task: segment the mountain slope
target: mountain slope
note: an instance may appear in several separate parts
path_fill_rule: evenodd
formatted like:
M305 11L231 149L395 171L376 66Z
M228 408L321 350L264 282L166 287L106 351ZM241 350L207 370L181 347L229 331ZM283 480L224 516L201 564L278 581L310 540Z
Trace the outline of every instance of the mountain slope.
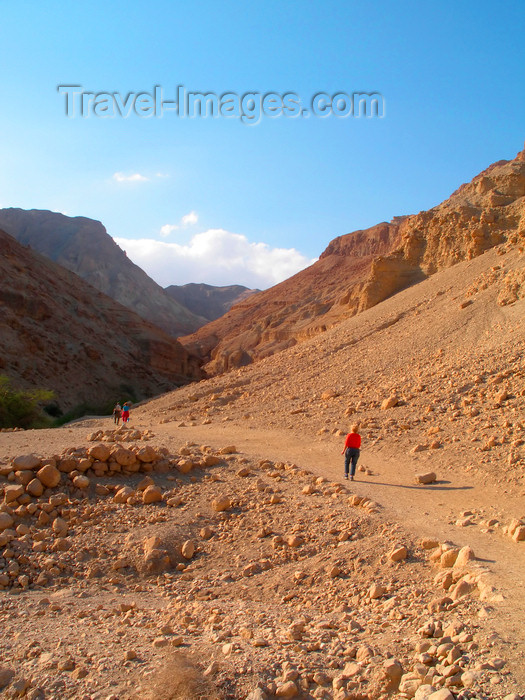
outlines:
M347 318L368 309L390 296L440 270L480 255L491 247L508 240L516 242L525 239L525 150L513 160L495 163L452 194L448 200L430 210L412 216L398 217L389 224L380 224L369 229L348 234L332 241L315 264L286 281L238 305L222 318L181 339L184 345L207 361L206 370L211 374L248 364L326 330Z
M342 237L332 242L333 254L321 256L318 262L279 284L238 304L221 318L203 327L192 335L181 338L181 342L191 351L208 361L207 371L212 374L248 364L252 361L272 354L325 330L331 323L328 313L351 281L364 283L375 256L385 255L394 248L399 236L399 222L389 223L380 224L365 231L356 232L352 237Z
M92 287L72 273L22 245L5 232L0 231L0 373L8 375L20 388L43 388L55 390L60 410L66 411L83 404L97 406L126 397L137 399L150 396L202 377L198 360L190 356L180 343L117 302Z
M234 285L218 287L202 283L191 283L184 285L172 285L164 289L168 295L193 313L209 321L215 320L224 315L233 306L248 298L260 290L250 289L241 285Z
M249 366L242 367L150 401L140 409L141 417L194 426L202 431L202 419L210 426L236 425L256 442L264 430L290 431L289 445L308 451L310 445L325 445L325 460L332 465L341 451L340 433L346 434L349 423L359 422L365 439L366 462L370 451L378 453L378 463L398 457L409 474L417 466L447 472L456 464L495 483L518 484L517 492L525 496L525 422L525 250L520 243L505 242L475 258L439 272L313 338Z
M129 260L126 255L107 233L102 223L83 217L69 217L61 214L43 210L26 210L9 208L0 210L0 227L24 245L29 246L78 275L94 287L129 308L174 337L194 331L205 323L207 319L198 317L172 298L140 268Z

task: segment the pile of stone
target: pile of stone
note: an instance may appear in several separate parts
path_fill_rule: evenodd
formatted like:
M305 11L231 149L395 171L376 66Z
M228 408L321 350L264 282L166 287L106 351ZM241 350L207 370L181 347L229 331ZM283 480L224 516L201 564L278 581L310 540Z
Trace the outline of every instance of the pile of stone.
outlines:
M442 570L435 576L434 582L444 591L444 596L433 600L430 605L431 613L440 610L454 609L462 598L472 593L477 593L481 601L499 602L502 598L490 582L488 571L477 563L475 554L470 546L459 547L449 542L440 543L432 538L423 538L420 543L421 547L429 552L429 560Z
M124 425L114 429L98 430L88 435L87 440L91 442L95 441L112 442L126 442L140 440L149 440L156 436L150 429L141 430Z
M183 445L176 454L170 454L167 448L136 444L128 448L118 443L110 444L101 442L86 448L69 448L61 454L46 458L33 454L16 456L9 465L0 465L0 476L6 480L0 490L0 545L4 549L0 561L0 590L13 587L26 588L32 584L45 585L54 563L49 565L35 559L49 551L64 551L72 546L68 538L70 511L75 504L86 503L87 496L111 497L114 504L145 505L161 503L172 507L180 505L181 499L170 492L163 492L148 474L133 489L130 485L93 482L93 477L128 476L139 473L165 473L172 470L180 474L187 474L193 469L213 466L224 461L225 456L236 452L235 446L226 446L213 455L210 447L202 446L195 450ZM187 559L190 547L186 546L183 557Z
M45 458L32 454L19 456L13 459L10 465L0 467L0 476L7 477L9 484L4 487L3 492L5 504L17 501L22 505L33 497L38 498L48 489L57 488L66 474L74 488L80 490L88 489L91 483L90 478L108 476L155 472L165 473L174 468L184 475L196 468L213 466L221 461L221 457L209 453L191 457L186 454L188 448L181 448L179 455L171 455L165 447L142 446L134 445L128 448L116 443L109 445L101 442L88 448L70 448L60 455Z
M525 541L525 519L513 519L508 526L504 528L504 532L509 536L516 542Z

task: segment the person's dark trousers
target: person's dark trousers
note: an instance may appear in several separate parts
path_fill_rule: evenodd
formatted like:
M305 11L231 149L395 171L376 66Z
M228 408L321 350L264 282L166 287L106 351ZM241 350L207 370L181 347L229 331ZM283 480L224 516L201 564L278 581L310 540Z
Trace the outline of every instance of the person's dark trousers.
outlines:
M360 455L360 451L358 448L348 447L345 452L345 475L348 475L349 471L350 464L351 464L350 475L353 477L355 474L357 462Z

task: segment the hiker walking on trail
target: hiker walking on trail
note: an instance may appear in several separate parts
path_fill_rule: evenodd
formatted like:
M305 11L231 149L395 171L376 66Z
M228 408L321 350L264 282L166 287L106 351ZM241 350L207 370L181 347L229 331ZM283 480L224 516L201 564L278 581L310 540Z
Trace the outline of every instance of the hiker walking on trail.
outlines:
M130 410L131 404L129 401L124 403L122 413L122 418L123 424L127 423L129 422L130 414Z
M350 480L353 482L358 459L360 455L361 437L358 432L359 425L351 425L350 432L346 437L345 444L342 452L345 456L345 478L348 479L350 470Z
M118 401L113 410L113 415L114 421L118 426L122 415L122 408Z

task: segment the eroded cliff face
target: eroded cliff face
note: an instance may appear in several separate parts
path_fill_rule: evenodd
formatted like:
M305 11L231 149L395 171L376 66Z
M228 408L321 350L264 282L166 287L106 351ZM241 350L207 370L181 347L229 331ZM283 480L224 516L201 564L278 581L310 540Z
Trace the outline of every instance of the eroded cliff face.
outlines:
M525 151L521 151L513 161L496 163L474 178L470 183L463 185L447 200L437 207L406 218L400 226L400 246L388 256L375 259L358 305L359 311L372 306L405 287L405 283L412 274L416 278L426 276L464 260L472 259L498 244L507 242L511 245L523 244L525 233Z
M81 405L99 407L108 401L115 401L124 397L145 398L201 378L200 361L188 353L179 342L107 296L99 292L74 274L20 244L8 234L0 230L0 373L9 376L17 387L26 389L39 388L53 389L60 409L67 411Z
M393 221L338 237L331 242L315 264L282 283L239 304L223 317L181 340L186 347L204 359L206 372L215 374L256 361L324 331L345 319L371 307L400 291L434 273L462 261L474 258L490 248L503 243L514 247L525 243L525 151L521 151L514 160L495 163L453 193L449 199L434 208L412 216L396 217Z

